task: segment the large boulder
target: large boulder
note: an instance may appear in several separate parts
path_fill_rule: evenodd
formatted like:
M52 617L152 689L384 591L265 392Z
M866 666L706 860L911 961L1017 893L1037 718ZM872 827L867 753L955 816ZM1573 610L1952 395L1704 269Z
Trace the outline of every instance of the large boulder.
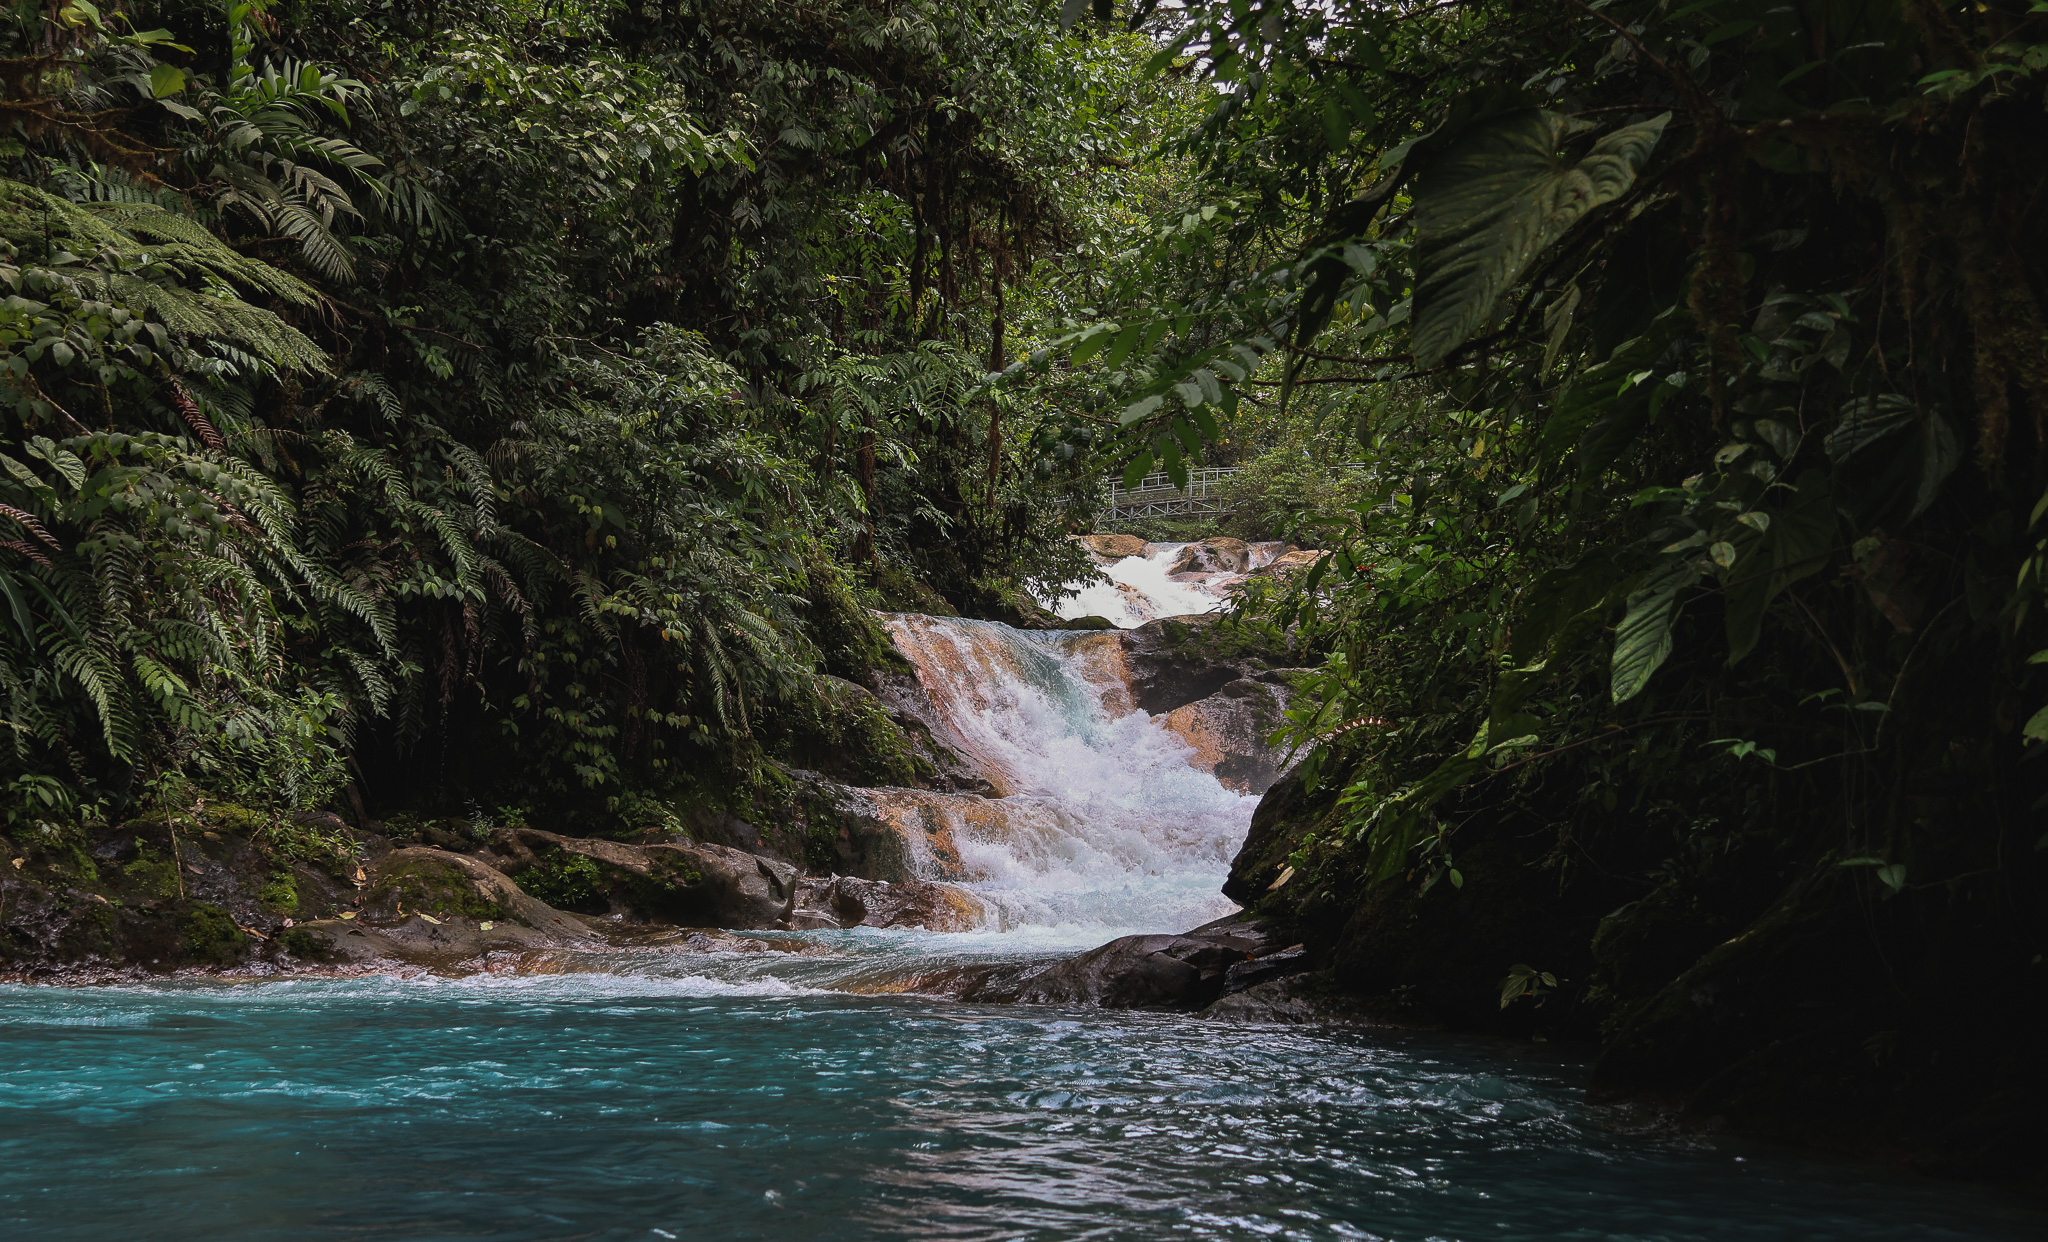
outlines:
M1195 748L1190 764L1214 774L1224 786L1242 794L1262 794L1275 782L1281 770L1281 754L1265 742L1269 734L1281 724L1288 697L1286 687L1267 681L1242 678L1227 683L1214 694L1175 709L1165 716L1164 725Z
M774 859L715 844L665 843L637 845L597 839L572 838L532 828L501 829L492 840L493 860L526 889L569 910L639 922L742 929L782 928L795 904L796 867Z
M1133 707L1159 716L1216 694L1229 684L1242 679L1269 679L1276 673L1274 652L1251 651L1239 644L1237 634L1218 628L1219 614L1210 613L1158 619L1120 633L1121 669Z
M512 879L479 859L430 847L407 847L388 852L370 867L355 907L337 916L297 924L276 937L302 959L358 969L413 968L462 974L475 969L495 954L523 956L542 950L596 947L604 942L587 924L528 895Z
M1085 548L1102 564L1108 564L1127 557L1148 555L1149 545L1145 540L1132 535L1120 534L1085 534L1070 537Z
M881 928L911 927L944 932L971 931L984 925L988 910L976 896L955 884L913 880L892 883L841 876L803 879L798 882L798 906L792 918L792 927L838 929L862 926Z
M1253 566L1250 546L1244 540L1220 536L1205 539L1185 545L1168 570L1172 574L1238 574L1246 572Z
M1126 936L1084 953L1048 964L983 968L959 972L950 982L950 989L962 999L996 1003L1047 1004L1086 1004L1109 1008L1203 1009L1227 994L1308 967L1307 956L1281 925L1239 913L1181 934ZM1279 969L1261 973L1255 964L1287 954Z

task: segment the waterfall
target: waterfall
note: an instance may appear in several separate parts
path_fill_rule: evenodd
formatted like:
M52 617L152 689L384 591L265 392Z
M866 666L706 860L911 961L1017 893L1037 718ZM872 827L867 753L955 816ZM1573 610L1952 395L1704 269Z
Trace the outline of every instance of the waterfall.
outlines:
M1209 613L1221 608L1224 596L1207 581L1183 581L1175 579L1171 569L1187 544L1157 543L1147 545L1145 555L1129 556L1098 569L1093 578L1067 585L1077 592L1053 604L1055 615L1067 620L1090 616L1104 617L1120 628L1131 628L1160 617Z
M1126 556L1096 568L1089 577L1066 584L1058 598L1040 601L1064 621L1093 616L1105 618L1119 628L1130 629L1157 618L1217 612L1249 572L1271 564L1292 547L1279 541L1247 544L1235 540L1209 541L1193 545L1185 543L1147 543L1141 554ZM1216 544L1235 545L1219 556Z
M912 662L929 705L935 735L971 763L996 791L996 798L905 789L864 790L877 812L897 824L905 839L935 841L958 861L931 859L932 878L961 880L981 898L1002 928L1062 929L1100 939L1103 933L1185 929L1234 909L1218 890L1259 799L1227 790L1213 775L1189 764L1194 750L1155 717L1132 706L1117 635L1105 632L1025 632L992 622L897 614L885 622L898 649Z

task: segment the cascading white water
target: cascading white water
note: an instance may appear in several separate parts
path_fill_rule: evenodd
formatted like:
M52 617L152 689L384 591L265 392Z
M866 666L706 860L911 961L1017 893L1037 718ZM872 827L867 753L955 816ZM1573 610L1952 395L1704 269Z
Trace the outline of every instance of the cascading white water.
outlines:
M1086 632L1024 632L991 622L906 615L889 618L887 626L931 700L943 740L970 760L1001 796L993 798L912 790L867 790L878 811L921 836L947 838L960 861L956 876L981 897L1004 928L1063 929L1098 940L1106 933L1185 929L1234 909L1218 890L1259 799L1233 792L1189 762L1193 749L1152 715L1132 709L1115 635Z
M1070 620L1090 616L1104 617L1120 628L1132 628L1158 617L1200 614L1218 610L1225 598L1207 582L1176 581L1171 572L1186 543L1147 544L1146 555L1126 557L1098 569L1092 578L1067 585L1078 592L1054 602L1051 608L1060 619Z

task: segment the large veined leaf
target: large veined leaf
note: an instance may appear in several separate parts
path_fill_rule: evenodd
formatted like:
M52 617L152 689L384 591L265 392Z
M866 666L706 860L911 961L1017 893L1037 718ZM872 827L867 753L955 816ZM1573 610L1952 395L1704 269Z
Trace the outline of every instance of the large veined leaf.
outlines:
M1412 350L1421 366L1432 366L1473 335L1492 313L1497 302L1540 254L1592 210L1626 194L1670 120L1670 113L1606 134L1577 164L1567 164L1559 155L1560 146L1587 126L1555 112L1530 109L1504 114L1473 127L1422 172L1415 196L1417 285Z
M1809 471L1799 479L1796 498L1772 515L1762 531L1750 527L1732 540L1738 556L1723 574L1726 599L1725 623L1729 646L1728 664L1735 665L1753 649L1760 635L1763 616L1770 603L1795 582L1825 569L1834 546L1839 525L1826 472Z
M1695 584L1701 575L1688 561L1674 558L1649 571L1628 598L1627 612L1616 633L1610 679L1612 701L1618 705L1639 693L1653 674L1669 656L1674 646L1672 630L1678 611L1680 593Z

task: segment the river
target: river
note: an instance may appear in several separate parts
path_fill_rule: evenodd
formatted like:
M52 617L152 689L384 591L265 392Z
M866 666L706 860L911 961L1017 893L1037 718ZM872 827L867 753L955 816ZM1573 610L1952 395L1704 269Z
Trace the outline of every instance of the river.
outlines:
M37 1240L592 1239L2012 1239L2048 1237L2048 1215L2002 1195L1751 1144L1654 1133L1583 1102L1586 1068L1577 1051L1368 1030L1228 1024L1171 1014L965 1004L916 994L922 971L1067 953L1133 931L1180 930L1231 909L1216 890L1257 799L1223 787L1160 722L1117 701L1117 682L1086 635L1022 633L992 624L903 617L890 623L954 745L982 770L997 797L881 791L886 809L941 826L958 851L952 866L989 910L983 930L951 934L867 929L753 936L759 952L658 949L551 954L517 975L198 981L81 989L0 986L0 1238Z

